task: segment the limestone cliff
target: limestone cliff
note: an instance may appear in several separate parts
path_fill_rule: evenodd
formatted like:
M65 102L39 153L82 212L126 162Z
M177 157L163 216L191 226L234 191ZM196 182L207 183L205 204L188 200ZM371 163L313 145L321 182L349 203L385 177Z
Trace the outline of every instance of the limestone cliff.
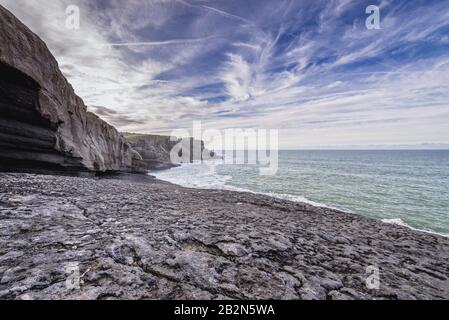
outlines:
M109 171L143 171L142 158L126 141L117 130L95 115L88 112L81 98L76 95L73 89L61 72L55 59L43 41L6 9L0 6L0 153L0 166L13 166L38 167L69 170L84 170L104 172Z
M215 156L214 152L209 152L205 147L204 142L192 138L181 140L183 139L173 138L169 136L165 136L145 134L123 133L124 136L133 148L141 155L149 170L157 170L166 169L175 166L170 159L170 154L172 150L178 143L182 145L181 155L184 150L188 153L187 159L191 162L204 159L204 156L207 155L211 158ZM194 148L195 143L199 148Z

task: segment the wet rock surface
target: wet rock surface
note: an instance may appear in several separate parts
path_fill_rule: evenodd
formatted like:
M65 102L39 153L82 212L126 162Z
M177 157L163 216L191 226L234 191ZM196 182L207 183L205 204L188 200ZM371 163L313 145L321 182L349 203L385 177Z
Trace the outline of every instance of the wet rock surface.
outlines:
M449 299L449 240L445 238L379 222L359 216L253 194L181 188L149 177L136 180L112 178L107 179L2 173L0 177L0 299L293 299ZM368 289L366 282L370 265L379 268L380 289ZM79 275L79 287L66 284L74 265Z

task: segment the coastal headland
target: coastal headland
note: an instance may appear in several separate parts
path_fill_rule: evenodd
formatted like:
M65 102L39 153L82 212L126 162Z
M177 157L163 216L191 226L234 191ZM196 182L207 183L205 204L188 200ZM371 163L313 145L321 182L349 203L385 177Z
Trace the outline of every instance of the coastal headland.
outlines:
M8 11L0 5L0 169L5 172L0 173L0 299L345 299L449 299L449 240L444 237L384 223L357 215L261 195L220 190L189 189L164 182L146 175L148 170L169 168L169 151L172 141L167 137L145 135L123 134L93 113L74 92L45 43Z

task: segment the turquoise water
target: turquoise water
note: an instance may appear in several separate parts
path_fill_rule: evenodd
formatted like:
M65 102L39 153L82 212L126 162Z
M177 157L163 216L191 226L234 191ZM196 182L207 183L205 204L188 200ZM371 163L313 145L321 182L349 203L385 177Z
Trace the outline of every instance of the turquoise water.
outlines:
M280 151L279 156L279 170L275 176L260 176L258 167L251 165L213 165L209 163L187 165L156 174L158 178L191 187L212 188L222 188L258 192L293 200L303 201L335 208L394 223L405 224L414 228L445 234L449 234L449 151L444 150L396 151L379 151Z

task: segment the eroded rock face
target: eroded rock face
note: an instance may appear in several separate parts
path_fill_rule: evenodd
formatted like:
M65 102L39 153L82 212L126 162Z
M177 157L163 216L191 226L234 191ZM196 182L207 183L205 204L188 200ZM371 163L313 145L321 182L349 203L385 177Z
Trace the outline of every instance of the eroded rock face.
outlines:
M178 142L177 140L173 141L172 142L171 137L167 136L151 135L144 135L125 133L124 135L127 140L131 145L133 149L137 151L142 157L149 171L150 170L158 170L170 168L174 166L170 160L170 152L172 149Z
M126 133L125 133L123 134L134 150L135 150L141 155L149 170L158 170L170 168L178 164L172 162L170 155L172 150L178 145L179 147L179 156L182 157L182 153L185 149L187 153L186 159L191 162L204 159L206 154L208 159L215 156L214 152L209 152L205 147L204 142L192 138L180 139L167 136Z
M95 115L88 112L81 98L76 95L73 89L61 72L56 61L43 41L33 33L7 10L0 5L0 160L0 165L9 166L42 167L56 169L102 171L144 171L141 157L126 141L117 130Z

